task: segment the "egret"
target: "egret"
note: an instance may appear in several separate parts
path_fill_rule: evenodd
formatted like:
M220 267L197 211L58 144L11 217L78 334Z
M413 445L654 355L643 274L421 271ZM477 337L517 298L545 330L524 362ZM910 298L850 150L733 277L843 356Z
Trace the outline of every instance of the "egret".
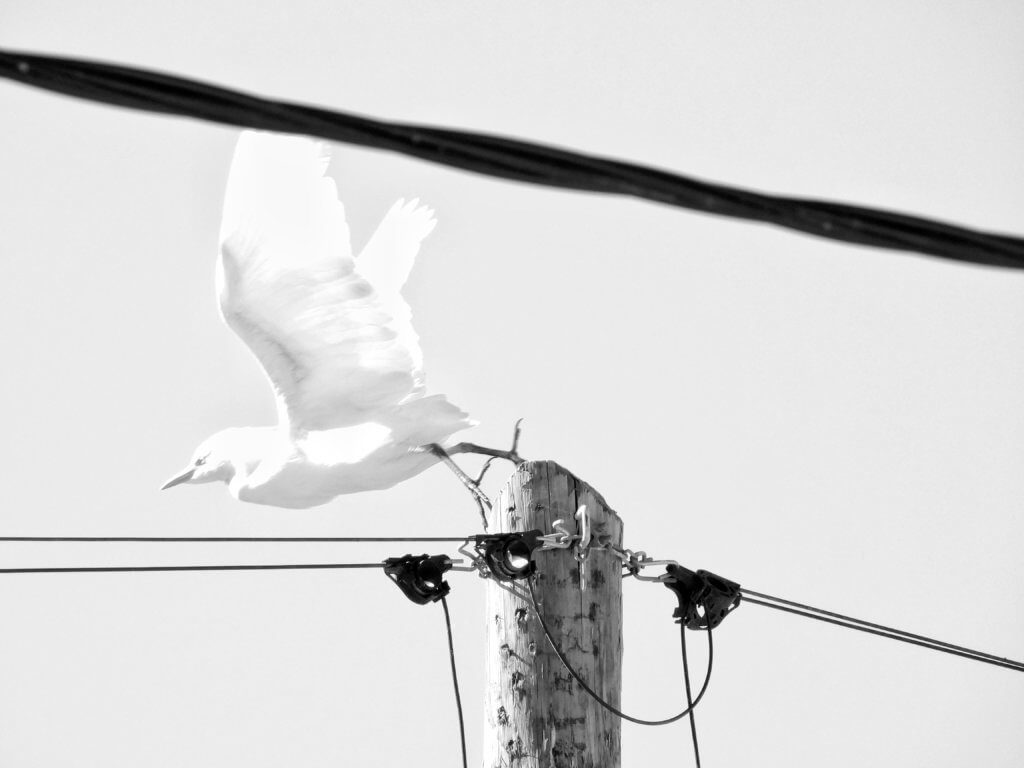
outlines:
M305 508L326 503L341 494L386 489L444 461L485 507L486 499L477 486L450 458L451 454L472 452L521 462L516 450L518 423L511 451L491 449L468 443L445 445L452 435L477 423L441 394L426 395L421 348L412 324L410 308L401 294L421 244L436 224L432 210L416 201L398 200L389 210L357 258L352 253L349 230L334 181L326 173L330 157L324 143L299 136L244 131L238 141L227 181L216 275L221 317L257 357L276 394L278 421L276 426L229 428L214 434L197 448L188 466L162 487L222 481L239 501L290 508Z

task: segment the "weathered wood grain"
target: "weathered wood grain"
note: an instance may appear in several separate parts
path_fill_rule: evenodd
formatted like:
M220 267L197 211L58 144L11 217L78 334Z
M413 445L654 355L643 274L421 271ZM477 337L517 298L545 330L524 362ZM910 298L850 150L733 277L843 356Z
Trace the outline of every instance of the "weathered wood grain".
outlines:
M487 646L487 692L485 700L484 767L493 768L618 768L620 764L620 720L596 704L573 680L548 645L522 582L504 583L488 582L486 590ZM534 586L545 620L562 649L585 681L615 707L620 703L622 646L621 561L608 550L593 550L581 565L569 549L537 552L538 573ZM622 547L622 522L598 493L553 462L528 462L518 468L494 503L489 529L498 532L521 531L536 528L552 533L554 520L562 519L569 532L578 532L575 514L580 505L586 505L595 542L605 540Z

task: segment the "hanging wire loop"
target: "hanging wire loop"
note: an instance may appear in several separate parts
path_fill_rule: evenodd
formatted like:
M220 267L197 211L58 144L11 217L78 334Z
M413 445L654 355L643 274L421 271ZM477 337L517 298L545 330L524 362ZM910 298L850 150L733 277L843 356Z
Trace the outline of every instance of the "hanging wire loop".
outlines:
M526 582L533 612L537 619L548 643L558 659L580 687L603 708L622 719L641 725L650 726L666 725L677 721L690 714L705 695L710 681L713 664L713 649L712 632L707 628L708 644L708 663L704 682L698 694L680 713L664 719L656 720L642 719L626 714L605 700L585 682L569 661L553 636L540 609L534 587L535 577L531 576ZM685 639L682 634L686 627L680 623L681 643L684 665L687 664Z
M176 76L116 64L0 50L0 76L23 84L110 105L194 118L241 127L311 135L335 141L396 152L467 171L537 185L597 193L625 195L707 213L773 224L819 237L865 246L909 251L976 264L1024 269L1024 238L988 233L921 217L842 203L771 195L690 178L662 170L510 138L450 129L387 122L345 113L264 98Z

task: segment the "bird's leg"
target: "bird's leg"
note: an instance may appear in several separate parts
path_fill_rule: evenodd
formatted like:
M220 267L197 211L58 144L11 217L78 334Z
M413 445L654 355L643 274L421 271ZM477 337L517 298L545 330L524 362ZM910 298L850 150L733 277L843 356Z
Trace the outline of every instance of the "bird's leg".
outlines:
M482 467L477 477L474 481L477 487L479 487L492 462L494 461L495 457L489 457L486 461Z
M447 449L447 454L452 455L462 453L474 453L488 456L492 458L503 458L518 466L524 462L517 452L521 429L522 419L518 419L515 424L512 445L509 450L494 449L467 442L461 442ZM485 472L490 462L484 468Z
M433 443L423 447L444 462L474 497L479 509L484 530L488 530L487 514L491 509L491 503L489 499L479 488L479 483L486 471L488 462L484 467L478 479L474 480L470 477L454 462L446 449L437 443Z

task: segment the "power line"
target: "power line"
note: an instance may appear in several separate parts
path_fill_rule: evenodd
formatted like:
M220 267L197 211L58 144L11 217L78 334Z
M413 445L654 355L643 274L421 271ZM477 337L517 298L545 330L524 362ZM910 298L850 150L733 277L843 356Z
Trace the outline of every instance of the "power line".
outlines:
M509 138L449 129L387 122L340 112L254 96L202 82L142 69L77 59L0 51L0 75L24 84L98 102L164 114L190 117L235 126L311 135L335 141L396 152L451 167L505 179L564 189L630 196L712 214L769 223L820 237L867 246L916 252L963 262L1024 269L1024 238L988 233L921 217L841 203L765 194L703 181L652 168Z
M291 570L367 569L374 568L383 568L383 563L318 563L314 564L257 564L144 566L56 567L0 568L0 574L78 573L147 572L217 571Z
M217 571L292 570L357 569L377 569L386 567L384 562L372 563L271 564L140 566L61 567L1 568L0 574L78 573ZM468 768L464 721L454 652L453 635L449 610L446 599L442 595L441 602L443 607L459 726L463 768ZM384 539L403 541L423 539ZM250 539L232 539L228 541L246 541ZM115 540L136 540L121 537ZM164 540L148 538L144 541ZM25 537L32 541L40 538ZM448 567L454 562L462 561L448 561ZM87 542L98 539L86 538ZM182 540L176 537L174 541Z
M634 553L627 550L630 556L625 565L630 575L642 580L661 582L679 592L680 606L676 614L695 629L715 614L718 623L741 603L751 603L848 628L1019 671L1024 671L1024 663L917 634L755 591L706 571L691 572L672 560L652 560L644 552ZM639 574L642 569L653 565L666 565L666 573L659 577L646 577ZM710 597L713 601L712 614L705 603ZM684 589L680 592L674 584L684 585ZM703 613L696 611L703 606ZM701 598L695 602L694 596Z
M1024 672L1024 662L1016 661L894 628L858 619L796 602L775 597L744 588L742 588L743 602L767 607L793 614L876 635L997 666Z
M743 588L743 601L872 634L1018 671L1024 671L1024 663L928 637ZM1 536L0 542L77 542L100 543L120 542L143 543L265 543L269 542L302 543L399 542L460 542L468 540L466 536L454 537L81 537ZM153 566L46 567L0 568L0 574L136 572L216 571L287 570L310 570L382 568L384 563L321 563L317 564L273 564ZM538 611L538 617L547 635L547 630ZM684 676L688 678L688 669L684 668ZM559 653L552 640L552 648ZM685 666L685 639L683 646ZM683 713L691 712L692 706ZM565 663L570 672L574 671Z
M151 543L223 543L234 542L249 543L272 542L299 543L404 542L462 542L467 540L468 536L450 537L133 537L101 536L93 537L84 536L72 537L44 536L0 536L0 542L67 542L112 543L116 542Z

